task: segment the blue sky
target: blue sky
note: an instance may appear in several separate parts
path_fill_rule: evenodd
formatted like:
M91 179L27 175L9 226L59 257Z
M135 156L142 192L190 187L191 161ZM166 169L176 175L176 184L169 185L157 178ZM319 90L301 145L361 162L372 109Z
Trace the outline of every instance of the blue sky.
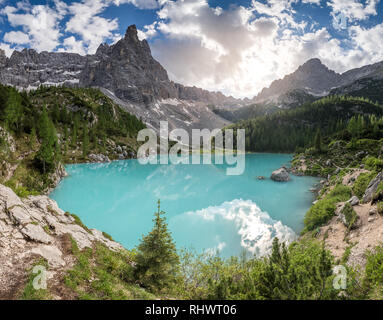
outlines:
M328 66L338 72L383 60L383 0L165 0L28 0L0 0L0 46L9 57L14 50L20 50L26 47L42 51L64 51L82 54L93 54L101 42L114 43L123 35L130 24L137 24L140 39L146 38L150 45L154 56L167 70L171 79L187 85L194 85L238 97L253 96L272 81L290 73L310 58L318 57Z

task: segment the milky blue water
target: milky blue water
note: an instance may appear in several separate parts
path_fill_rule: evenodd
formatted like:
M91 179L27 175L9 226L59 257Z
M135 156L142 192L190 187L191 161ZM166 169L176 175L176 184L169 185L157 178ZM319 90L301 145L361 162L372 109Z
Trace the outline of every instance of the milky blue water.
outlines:
M69 165L65 168L69 174L50 195L63 210L77 214L88 227L104 231L128 248L134 248L142 236L151 230L153 215L157 205L157 200L161 198L161 207L166 213L170 229L178 247L193 248L201 252L207 250L214 251L219 250L221 255L226 257L246 251L252 254L262 255L268 253L273 239L276 236L285 241L292 241L303 228L303 218L315 197L310 190L318 181L314 178L293 176L289 183L277 183L269 179L262 181L258 180L258 176L270 177L273 171L289 163L292 155L278 154L246 154L246 170L242 176L227 176L225 165L142 165L136 160L117 161L107 164L87 164Z

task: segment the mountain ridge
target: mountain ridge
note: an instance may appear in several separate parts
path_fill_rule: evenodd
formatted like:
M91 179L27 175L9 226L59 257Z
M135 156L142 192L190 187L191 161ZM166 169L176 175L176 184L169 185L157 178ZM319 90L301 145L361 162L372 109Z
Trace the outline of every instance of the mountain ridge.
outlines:
M283 99L278 99L283 95L295 90L300 90L315 97L322 97L330 94L332 90L350 85L358 80L370 77L377 80L383 79L383 61L358 68L352 69L340 74L330 69L318 58L314 58L307 61L302 65L298 67L296 71L285 76L284 78L273 81L269 87L263 89L258 95L253 98L253 101L257 103L280 103L283 105Z

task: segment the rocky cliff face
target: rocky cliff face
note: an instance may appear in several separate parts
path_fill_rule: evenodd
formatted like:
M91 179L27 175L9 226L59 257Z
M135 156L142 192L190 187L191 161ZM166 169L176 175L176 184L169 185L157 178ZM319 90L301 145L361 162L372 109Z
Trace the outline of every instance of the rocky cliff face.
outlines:
M15 51L9 59L5 57L4 52L0 50L0 83L15 86L21 89L34 89L41 85L57 86L57 85L85 87L98 87L128 111L143 119L150 126L158 130L160 120L175 120L170 123L171 130L175 126L187 129L203 127L212 129L230 124L211 111L208 105L230 106L245 103L231 97L227 97L220 93L214 93L194 87L186 87L169 80L167 72L152 56L150 48L146 40L139 41L136 27L133 25L128 28L124 37L114 45L101 44L95 55L81 56L77 54L65 53L53 53L43 52L39 53L31 49L25 49L21 52Z
M75 86L79 84L79 76L85 66L87 58L81 56L77 54L61 53L52 53L44 52L38 53L32 49L25 49L21 52L15 51L9 59L0 56L0 75L1 83L18 87L22 89L35 89L42 84L47 85L56 85Z
M71 252L71 238L75 241L79 249L90 248L99 241L113 251L124 250L121 245L107 238L99 230L88 230L77 223L76 219L59 208L56 202L45 196L34 196L22 200L10 189L0 184L0 299L17 299L27 279L27 271L37 259L44 258L48 263L48 271L47 279L53 287L56 279L66 270L74 266L75 260Z

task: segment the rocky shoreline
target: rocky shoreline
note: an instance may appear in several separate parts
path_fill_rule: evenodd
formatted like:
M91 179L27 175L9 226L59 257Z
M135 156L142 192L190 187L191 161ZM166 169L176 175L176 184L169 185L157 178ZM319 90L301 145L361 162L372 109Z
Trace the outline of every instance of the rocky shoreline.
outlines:
M111 250L124 250L122 246L100 231L86 228L76 217L69 214L60 209L55 201L46 196L31 196L25 199L20 199L10 188L0 185L0 261L5 262L0 265L0 299L16 299L26 282L27 272L36 260L43 258L48 262L48 280L52 287L67 270L73 267L76 260L70 249L72 239L76 243L79 249L91 248L97 243L101 243Z

